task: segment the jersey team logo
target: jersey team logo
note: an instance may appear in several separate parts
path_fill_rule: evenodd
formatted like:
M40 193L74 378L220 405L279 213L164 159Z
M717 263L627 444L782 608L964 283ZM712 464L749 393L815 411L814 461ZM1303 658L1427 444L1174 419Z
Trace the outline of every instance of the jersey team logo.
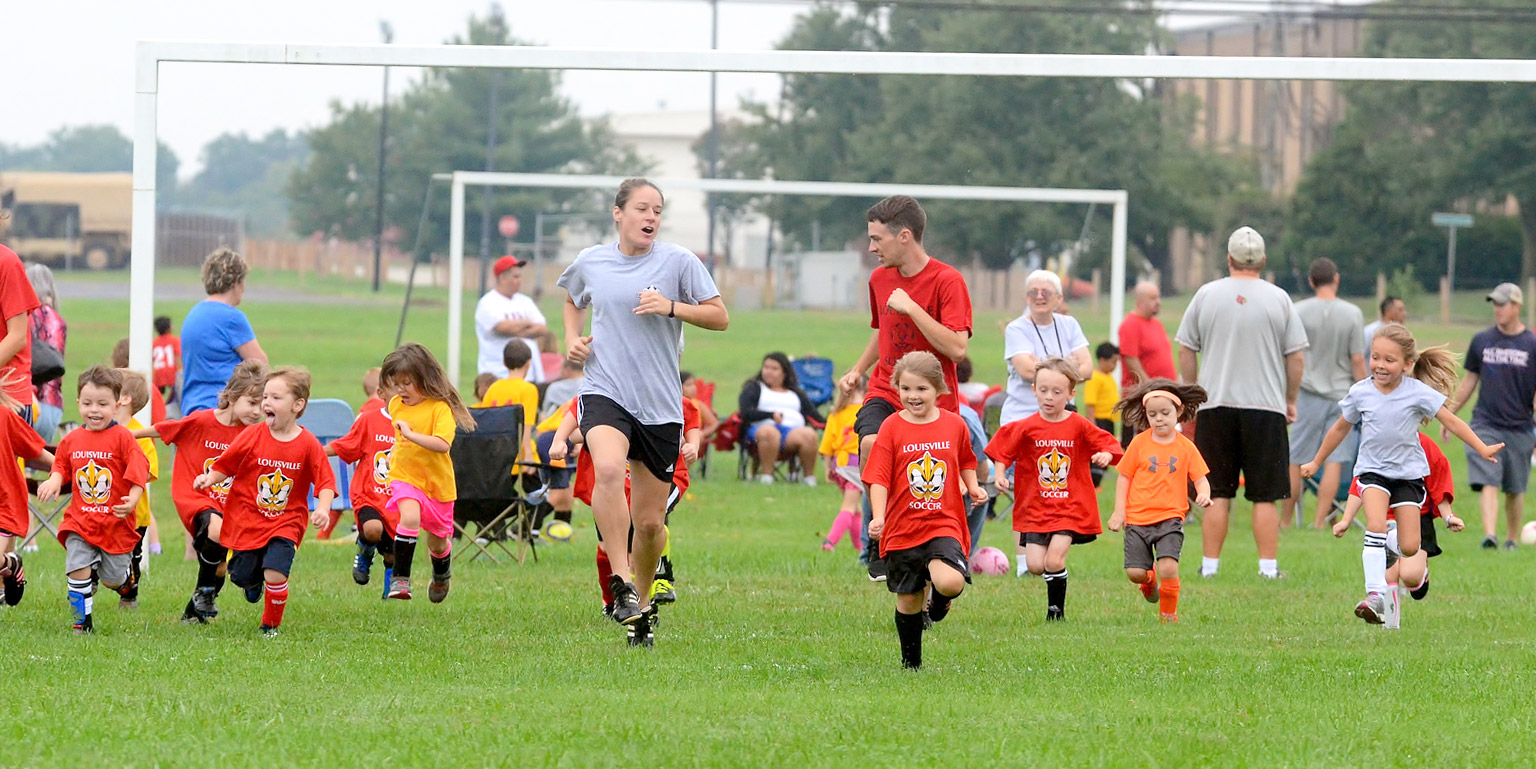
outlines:
M390 450L386 449L375 453L373 460L373 479L375 483L380 486L388 486L390 469Z
M925 452L921 458L910 463L907 468L908 483L913 496L919 500L928 501L937 501L942 497L947 475L947 464L941 460L934 459L929 452Z
M1038 461L1039 484L1044 491L1065 491L1068 485L1071 463L1070 457L1053 448L1049 453L1040 457Z
M269 474L259 476L256 503L259 510L269 517L273 517L283 512L287 505L290 493L293 487L293 480L284 475L279 467Z
M112 474L109 469L99 466L92 460L88 460L87 464L76 471L75 478L75 486L83 502L97 505L109 503Z
M233 477L226 477L223 481L210 487L207 491L210 495L214 495L220 498L227 497L228 494L232 487ZM204 460L203 471L205 474L211 472L218 457L211 457Z

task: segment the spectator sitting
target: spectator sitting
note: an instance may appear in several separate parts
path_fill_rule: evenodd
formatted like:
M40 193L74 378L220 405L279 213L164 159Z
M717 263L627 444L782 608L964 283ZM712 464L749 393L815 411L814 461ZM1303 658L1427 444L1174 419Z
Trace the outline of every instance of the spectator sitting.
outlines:
M577 396L584 380L584 367L582 363L564 360L559 367L559 378L551 382L546 389L539 416L540 420L548 419L559 407Z
M963 356L956 364L956 372L958 383L958 392L962 400L979 412L983 407L985 398L990 389L989 385L972 381L973 371L973 364L968 356Z
M818 445L817 433L808 423L822 424L826 421L799 386L796 374L787 357L782 352L770 352L763 360L759 374L746 382L740 394L738 405L742 423L748 426L744 432L756 453L759 461L759 482L766 484L774 483L774 467L778 462L791 456L799 456L804 483L809 486L817 484L814 470Z

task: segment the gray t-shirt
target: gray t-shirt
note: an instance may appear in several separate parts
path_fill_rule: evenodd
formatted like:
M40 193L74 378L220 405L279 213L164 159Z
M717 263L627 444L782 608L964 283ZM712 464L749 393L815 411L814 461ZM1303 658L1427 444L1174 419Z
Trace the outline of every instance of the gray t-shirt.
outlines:
M631 257L623 255L615 242L585 249L556 282L568 291L577 308L592 308L591 352L586 361L581 395L602 395L616 402L644 425L657 425L683 422L678 362L682 321L662 315L635 315L641 291L654 290L681 304L698 304L721 295L699 258L685 247L658 241L647 254Z
M1006 388L1007 396L1000 415L1000 424L1006 424L1031 416L1039 411L1038 401L1032 390L1032 382L1026 380L1012 365L1012 357L1028 352L1041 361L1051 357L1069 358L1073 352L1089 347L1089 343L1078 321L1073 317L1057 313L1053 315L1051 325L1037 326L1027 312L1005 326L1005 351L1004 358L1008 373ZM1032 381L1034 372L1024 372Z
M1295 308L1305 330L1308 343L1301 386L1302 390L1333 400L1342 399L1356 380L1352 363L1352 355L1364 355L1363 314L1357 306L1345 300L1314 297L1296 303Z
M1286 355L1308 348L1307 336L1288 294L1262 279L1226 277L1201 286L1187 308L1175 338L1182 347L1201 354L1198 382L1207 392L1209 400L1200 408L1231 407L1286 413Z
M1363 329L1364 355L1369 363L1370 347L1375 334L1382 324L1382 320L1376 320L1369 324L1365 325Z
M1391 479L1410 480L1421 479L1429 475L1430 468L1417 434L1422 421L1436 414L1446 401L1445 396L1417 379L1405 375L1392 393L1382 394L1372 379L1363 380L1352 386L1340 404L1343 418L1352 423L1361 425L1362 435L1354 471L1357 476L1366 473L1376 473Z

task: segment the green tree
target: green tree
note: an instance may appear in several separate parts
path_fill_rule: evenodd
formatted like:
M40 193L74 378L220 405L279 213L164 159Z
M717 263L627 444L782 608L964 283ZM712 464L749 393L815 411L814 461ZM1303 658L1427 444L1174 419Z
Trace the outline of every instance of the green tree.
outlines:
M291 135L284 129L274 129L257 140L244 133L226 133L210 141L201 151L202 170L183 187L178 198L201 207L238 210L245 220L248 233L262 237L277 236L291 231L285 190L287 181L308 155L308 145L303 135L298 133Z
M78 126L65 126L54 130L44 142L33 146L12 148L0 144L0 168L17 171L85 172L93 173L128 172L132 170L133 142L115 126L108 124L91 124ZM158 144L157 182L162 205L170 201L175 195L179 162L176 154L162 142Z

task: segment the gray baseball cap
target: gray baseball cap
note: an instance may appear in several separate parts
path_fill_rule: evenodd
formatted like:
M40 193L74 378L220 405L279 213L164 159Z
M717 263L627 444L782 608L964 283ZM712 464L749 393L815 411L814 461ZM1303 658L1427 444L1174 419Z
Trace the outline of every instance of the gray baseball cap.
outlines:
M1485 297L1488 301L1498 305L1503 305L1511 302L1523 305L1523 294L1521 289L1517 284L1505 282L1499 285Z

